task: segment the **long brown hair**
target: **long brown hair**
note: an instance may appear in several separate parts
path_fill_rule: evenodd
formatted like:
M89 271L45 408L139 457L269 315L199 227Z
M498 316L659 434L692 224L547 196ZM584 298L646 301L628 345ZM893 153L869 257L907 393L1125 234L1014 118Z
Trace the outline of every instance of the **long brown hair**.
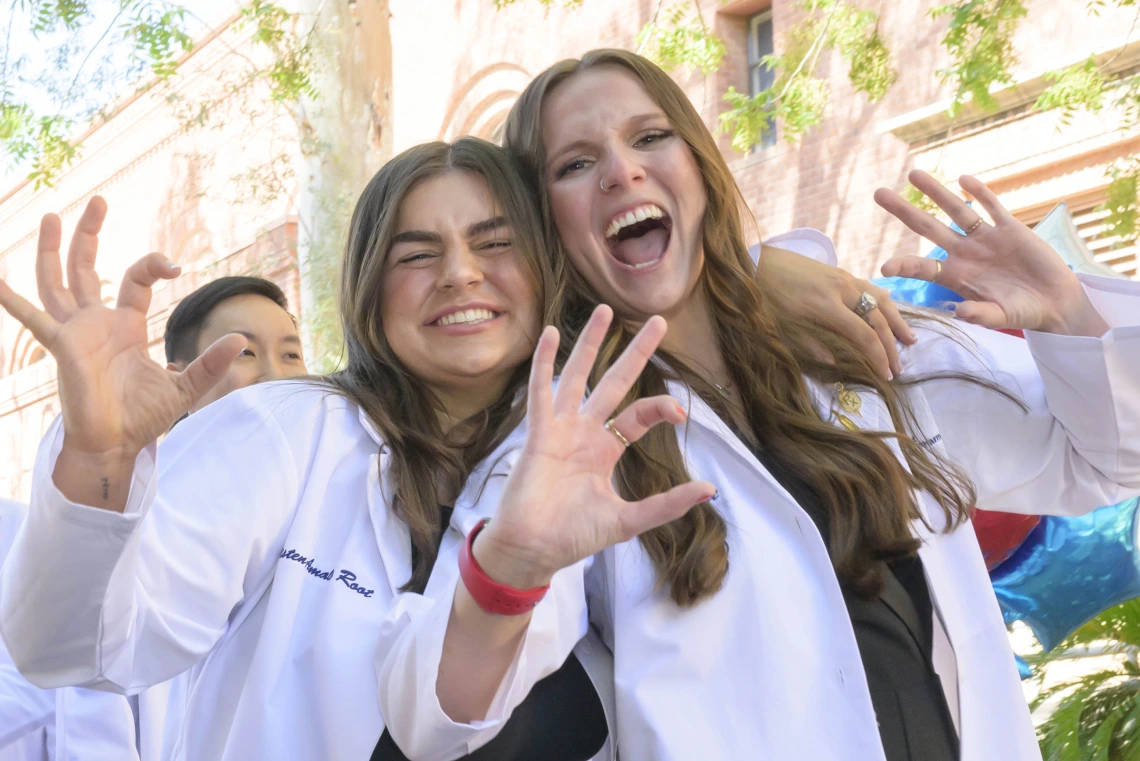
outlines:
M416 558L411 577L403 589L423 589L434 564L443 502L456 497L474 466L487 456L522 419L524 412L518 393L524 388L530 363L519 366L499 400L449 433L443 431L438 418L439 402L394 354L383 331L381 294L387 256L392 247L402 203L416 186L428 179L453 171L467 172L483 178L511 230L512 243L528 267L547 321L551 315L555 282L545 257L539 257L541 241L536 210L505 150L483 140L465 137L450 144L438 142L415 146L387 162L366 186L352 214L341 276L340 313L346 339L347 367L325 378L333 389L358 405L376 427L391 455L388 477L395 482L393 509L409 528Z
M713 138L683 91L667 74L646 59L626 51L603 49L550 66L527 87L507 118L504 144L519 160L542 207L546 244L558 271L565 272L567 289L560 321L564 335L575 336L597 301L596 293L570 265L553 219L546 182L546 159L542 130L542 108L547 95L576 73L601 66L618 67L636 77L692 151L702 175L707 202L702 234L705 262L699 283L710 305L720 349L742 403L747 429L741 432L785 470L809 486L828 510L830 553L840 581L865 598L877 595L882 588L881 563L914 554L919 546L910 521L924 520L915 491L928 491L944 511L947 531L964 521L976 495L970 481L953 464L926 451L906 433L914 419L901 383L882 380L854 342L805 320L773 314L746 247L741 214L745 202ZM642 535L640 541L676 604L690 606L715 593L723 583L729 564L726 521L709 503L703 503L678 520ZM636 500L690 480L674 431L660 425L623 456L616 471L616 484L624 497ZM892 432L846 430L821 420L805 378L871 391L885 402L893 424ZM732 420L726 404L709 382L678 357L659 351L665 367L650 364L632 390L628 399L665 393L667 377L680 378L726 420ZM634 327L619 324L602 350L596 373L603 372L633 337ZM896 439L909 469L898 460L886 441Z

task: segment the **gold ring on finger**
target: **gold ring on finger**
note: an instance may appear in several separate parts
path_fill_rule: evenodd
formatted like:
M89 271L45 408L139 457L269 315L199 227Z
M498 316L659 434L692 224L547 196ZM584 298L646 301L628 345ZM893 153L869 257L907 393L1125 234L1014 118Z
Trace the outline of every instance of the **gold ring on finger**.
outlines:
M964 231L964 234L967 236L976 231L983 223L983 220L980 216L969 228Z
M624 447L628 448L631 444L622 433L614 426L615 418L611 418L604 424L604 428L613 434L621 442Z
M935 260L936 264L936 272L933 279L935 282L941 274L943 268L943 264L941 260Z

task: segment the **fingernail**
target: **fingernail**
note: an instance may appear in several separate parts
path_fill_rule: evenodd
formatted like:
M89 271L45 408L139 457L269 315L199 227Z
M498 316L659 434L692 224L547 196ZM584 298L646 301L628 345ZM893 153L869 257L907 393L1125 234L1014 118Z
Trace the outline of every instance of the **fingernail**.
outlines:
M719 490L714 489L714 492L705 500L711 502L715 501L719 499Z
M675 408L682 417L687 417L687 413L683 407L679 404L675 404Z

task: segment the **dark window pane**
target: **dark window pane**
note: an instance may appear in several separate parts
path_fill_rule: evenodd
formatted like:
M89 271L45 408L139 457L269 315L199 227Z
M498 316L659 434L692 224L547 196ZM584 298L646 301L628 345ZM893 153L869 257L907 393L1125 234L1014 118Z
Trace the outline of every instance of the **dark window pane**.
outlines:
M771 70L762 62L764 57L774 52L773 26L771 10L750 17L749 28L748 55L749 59L750 89L752 96L772 87L775 81L775 72ZM774 122L765 133L761 142L756 148L765 148L775 145L777 141L776 128Z

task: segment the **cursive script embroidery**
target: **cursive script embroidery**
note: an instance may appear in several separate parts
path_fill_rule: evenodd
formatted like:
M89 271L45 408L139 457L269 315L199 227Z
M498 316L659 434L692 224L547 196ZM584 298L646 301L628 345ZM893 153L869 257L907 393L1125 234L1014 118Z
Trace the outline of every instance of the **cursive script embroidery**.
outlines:
M336 580L345 584L345 586L367 598L371 597L374 593L374 589L368 589L355 583L356 575L350 571L342 569L339 574Z
M938 442L942 440L942 434L938 434L933 437L925 440L919 441L918 444L922 447L928 449L932 449Z
M323 571L313 565L313 560L291 549L283 549L279 558L296 562L305 567L310 575L323 580L333 580L333 570ZM371 598L375 590L364 587L356 583L356 574L346 569L341 569L335 580L341 582L348 588L366 598Z
M313 560L302 555L291 549L287 550L283 550L280 557L283 559L292 560L300 564L306 568L309 574L324 580L328 580L332 578L333 570L323 571L313 565Z

